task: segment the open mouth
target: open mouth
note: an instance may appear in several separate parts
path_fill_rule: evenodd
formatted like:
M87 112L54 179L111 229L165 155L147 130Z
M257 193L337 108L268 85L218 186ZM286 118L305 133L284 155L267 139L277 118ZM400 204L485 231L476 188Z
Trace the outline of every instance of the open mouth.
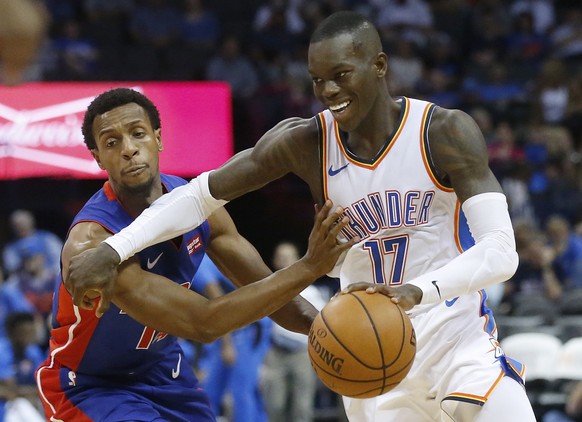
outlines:
M344 111L351 103L351 100L346 100L346 101L334 105L330 105L329 108L332 112L336 113L340 113Z

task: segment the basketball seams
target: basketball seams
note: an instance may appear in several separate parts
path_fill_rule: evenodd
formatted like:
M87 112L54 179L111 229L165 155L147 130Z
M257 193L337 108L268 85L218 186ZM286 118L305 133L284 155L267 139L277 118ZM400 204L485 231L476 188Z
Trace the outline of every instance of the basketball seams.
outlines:
M366 314L374 332L376 339L377 346L378 346L381 358L383 377L382 376L383 382L382 387L380 391L383 391L386 386L386 364L383 347L375 322L371 316L369 310L360 298L351 292L350 295L356 299L359 303L363 309ZM398 356L401 352L400 350Z
M363 361L350 350L342 340L336 335L331 327L325 317L325 310L322 310L321 314L321 318L326 328L329 332L343 349L359 363L364 367L368 369L374 370L381 369L385 370L384 365L380 368L373 366L369 365ZM360 302L364 310L369 318L371 318L364 305ZM383 355L382 357L382 363L384 363ZM370 321L373 327L373 321ZM378 333L374 330L375 334Z
M311 364L319 378L333 391L344 396L358 398L369 398L384 394L396 387L409 372L415 358L414 328L407 314L397 305L384 295L367 293L363 291L355 291L340 296L324 307L314 321L309 336L308 350ZM390 305L398 307L398 317Z

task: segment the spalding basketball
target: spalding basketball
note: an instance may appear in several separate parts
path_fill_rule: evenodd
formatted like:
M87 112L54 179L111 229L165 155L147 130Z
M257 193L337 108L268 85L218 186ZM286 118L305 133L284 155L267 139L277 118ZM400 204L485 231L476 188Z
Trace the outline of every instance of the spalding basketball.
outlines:
M388 297L380 293L367 293L363 290L337 296L326 305L314 320L310 330L308 349L311 364L323 384L340 395L356 398L371 398L387 392L397 386L408 373L414 361L416 350L415 331L407 314Z

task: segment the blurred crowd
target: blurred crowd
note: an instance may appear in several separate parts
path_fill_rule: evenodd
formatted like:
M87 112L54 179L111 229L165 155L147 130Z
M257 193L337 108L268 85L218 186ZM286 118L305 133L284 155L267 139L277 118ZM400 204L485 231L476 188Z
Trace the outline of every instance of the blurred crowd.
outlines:
M475 119L486 139L492 168L506 192L515 229L520 265L513 279L488 291L490 304L500 317L548 314L547 323L563 315L582 315L582 2L567 0L253 0L241 2L219 0L42 0L49 18L46 37L32 64L26 68L23 81L128 81L221 80L229 82L233 95L235 150L247 148L275 123L289 116L309 117L322 109L313 97L306 59L309 36L317 24L330 13L344 9L356 10L369 17L380 29L389 65L388 83L392 94L427 99L447 108L461 108ZM15 320L29 321L22 314L32 315L39 336L13 348L46 347L45 321L50 312L52 284L58 273L58 256L65 232L56 234L36 229L33 213L18 209L10 215L11 238L1 239L3 260L0 289L0 341L14 342L10 335ZM268 190L273 203L287 203L293 187ZM13 359L25 359L26 353L19 351Z

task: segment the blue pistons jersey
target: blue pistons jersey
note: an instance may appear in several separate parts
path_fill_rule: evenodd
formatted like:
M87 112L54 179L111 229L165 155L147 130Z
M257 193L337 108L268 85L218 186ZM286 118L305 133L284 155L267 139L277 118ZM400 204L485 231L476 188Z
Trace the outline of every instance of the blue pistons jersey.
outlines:
M75 420L116 420L111 414L119 408L109 410L107 415L98 414L103 404L90 406L85 400L84 393L89 398L93 392L68 388L80 386L81 379L85 387L100 385L106 380L113 380L126 390L125 384L140 385L146 389L150 383L157 386L167 382L159 378L163 372L174 396L185 394L175 390L181 384L191 392L199 390L198 382L187 362L182 362L183 354L175 337L140 324L112 303L108 311L100 318L96 318L94 310L83 310L73 305L72 298L61 279L55 288L49 358L37 370L37 381L47 416L65 420L72 416ZM189 289L192 285L192 280L204 255L211 230L206 220L202 225L175 239L146 248L137 255L144 270L164 276ZM97 223L114 235L133 221L117 198L110 185L107 181L103 187L86 204L74 219L71 228L80 223L90 222ZM205 395L201 392L196 392L202 396L195 398L181 396L186 400L201 401L203 417L197 418L193 415L185 420L171 413L164 416L177 420L205 421L214 419L210 414ZM183 178L161 174L161 180L166 192L187 183ZM129 417L141 420L133 413L127 413L118 420ZM158 391L153 402L159 402L162 397ZM141 399L142 391L139 386L135 392ZM155 380L151 379L155 372L159 372ZM152 415L143 415L144 421ZM181 371L181 377L173 376ZM83 415L77 413L80 406ZM166 367L167 371L158 371Z

